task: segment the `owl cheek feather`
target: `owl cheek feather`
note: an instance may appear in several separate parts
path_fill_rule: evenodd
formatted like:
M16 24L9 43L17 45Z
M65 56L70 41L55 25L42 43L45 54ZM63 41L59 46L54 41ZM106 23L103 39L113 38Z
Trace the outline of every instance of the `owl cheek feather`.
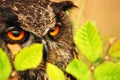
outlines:
M14 57L21 49L21 48L20 44L12 44L8 43L7 46L10 51L12 55L12 59L14 59Z
M12 71L12 72L8 80L19 80L19 76L17 72L16 71Z
M7 46L10 51L12 56L12 60L14 60L15 55L21 50L21 48L20 44L12 44L8 43ZM10 76L9 80L18 80L18 73L16 71L12 71L12 72Z

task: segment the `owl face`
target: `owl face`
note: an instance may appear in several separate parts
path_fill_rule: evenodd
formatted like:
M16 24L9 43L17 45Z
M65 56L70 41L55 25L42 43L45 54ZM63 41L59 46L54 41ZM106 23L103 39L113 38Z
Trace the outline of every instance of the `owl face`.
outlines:
M6 51L12 63L14 54L12 54L12 50L15 45L19 45L20 48L25 48L23 47L29 46L35 43L42 43L44 44L43 55L43 63L45 63L47 61L52 63L63 69L65 69L65 67L70 61L73 57L72 54L74 49L73 45L72 32L70 21L65 13L65 11L73 6L73 4L72 3L68 1L57 3L52 2L47 0L4 0L0 1L0 47L5 51ZM45 68L44 64L40 64L43 65L39 67L39 69L23 71L24 72L19 72L19 80L43 80L40 76L44 76L42 75L45 74L44 68Z

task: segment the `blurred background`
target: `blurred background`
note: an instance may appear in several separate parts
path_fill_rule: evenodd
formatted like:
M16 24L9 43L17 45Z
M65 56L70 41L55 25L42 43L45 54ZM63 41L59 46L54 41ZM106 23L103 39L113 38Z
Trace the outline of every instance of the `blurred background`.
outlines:
M120 39L120 30L119 32L120 28L120 0L70 0L73 1L78 7L78 8L71 11L71 18L74 22L75 21L76 24L75 31L79 29L77 28L81 26L80 25L84 23L86 20L90 20L95 21L97 25L99 30L100 30L101 34L106 35L109 37L117 37L115 38ZM56 1L64 1L62 0L53 0Z

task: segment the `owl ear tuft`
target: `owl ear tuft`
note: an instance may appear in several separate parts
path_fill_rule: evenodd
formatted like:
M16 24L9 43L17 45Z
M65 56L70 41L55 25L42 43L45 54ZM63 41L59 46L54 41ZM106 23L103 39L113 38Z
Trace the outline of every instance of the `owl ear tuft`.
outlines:
M52 2L51 6L53 7L54 12L56 12L56 13L62 10L65 11L74 7L78 7L74 5L73 2L69 1L63 1L61 2Z
M64 10L65 11L74 7L78 7L74 5L73 2L69 1L62 1L64 2L60 2L60 4L62 8L62 10Z

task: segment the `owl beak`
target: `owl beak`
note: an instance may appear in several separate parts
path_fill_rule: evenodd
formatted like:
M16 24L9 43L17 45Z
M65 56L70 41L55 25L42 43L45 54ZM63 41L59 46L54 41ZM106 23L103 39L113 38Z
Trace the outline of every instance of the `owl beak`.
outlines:
M49 57L48 53L48 49L47 42L44 40L42 40L43 46L44 44L43 51L43 58L45 62L48 60L48 55Z

